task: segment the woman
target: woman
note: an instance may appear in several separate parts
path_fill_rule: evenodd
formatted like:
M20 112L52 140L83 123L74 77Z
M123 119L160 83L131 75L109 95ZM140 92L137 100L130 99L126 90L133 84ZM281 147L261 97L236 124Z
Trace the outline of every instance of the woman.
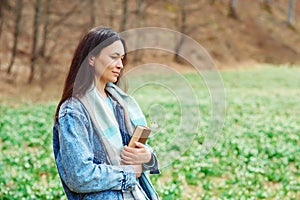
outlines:
M137 148L131 148L127 146L135 126L140 125L146 126L145 119L139 107L134 99L123 92L117 85L120 80L126 59L126 51L124 42L116 32L108 28L98 27L91 30L82 38L75 52L65 83L63 93L55 114L55 122L53 130L53 142L54 154L58 171L68 199L103 199L107 200L114 199L159 199L145 171L150 170L150 173L159 173L157 160L150 147L141 143L136 143Z

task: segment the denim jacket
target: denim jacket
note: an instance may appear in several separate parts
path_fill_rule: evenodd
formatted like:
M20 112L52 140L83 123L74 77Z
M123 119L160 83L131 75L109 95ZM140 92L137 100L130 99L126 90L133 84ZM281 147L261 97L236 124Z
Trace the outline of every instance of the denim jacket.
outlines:
M55 123L53 129L53 145L55 160L62 184L68 198L73 200L82 199L92 199L119 200L123 199L121 191L130 191L136 185L136 179L133 166L127 165L115 166L107 165L106 155L99 137L96 133L92 124L92 121L87 111L81 102L75 98L71 98L63 103L60 108L58 120L59 123ZM158 170L155 165L153 174Z

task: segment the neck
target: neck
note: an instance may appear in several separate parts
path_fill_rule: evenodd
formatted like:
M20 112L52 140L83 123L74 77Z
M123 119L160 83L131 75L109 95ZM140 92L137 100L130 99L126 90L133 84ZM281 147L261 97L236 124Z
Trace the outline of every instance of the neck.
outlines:
M106 98L107 96L106 91L105 93L106 82L102 82L101 80L96 80L96 87L98 91L99 91L102 96Z

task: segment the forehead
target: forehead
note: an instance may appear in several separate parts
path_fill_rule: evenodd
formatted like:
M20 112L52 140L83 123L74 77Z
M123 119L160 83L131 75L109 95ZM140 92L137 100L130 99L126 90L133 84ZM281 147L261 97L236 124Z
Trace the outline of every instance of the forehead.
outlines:
M108 46L104 48L103 48L102 52L105 53L111 54L116 53L120 54L118 55L123 55L125 54L123 45L121 41L122 40L118 40L114 42Z

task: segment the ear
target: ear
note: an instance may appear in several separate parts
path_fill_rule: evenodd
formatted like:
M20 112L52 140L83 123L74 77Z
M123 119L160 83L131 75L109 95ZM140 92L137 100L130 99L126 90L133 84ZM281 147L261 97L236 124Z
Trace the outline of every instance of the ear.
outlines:
M95 62L95 56L90 56L89 59L89 65L93 66L94 68Z

